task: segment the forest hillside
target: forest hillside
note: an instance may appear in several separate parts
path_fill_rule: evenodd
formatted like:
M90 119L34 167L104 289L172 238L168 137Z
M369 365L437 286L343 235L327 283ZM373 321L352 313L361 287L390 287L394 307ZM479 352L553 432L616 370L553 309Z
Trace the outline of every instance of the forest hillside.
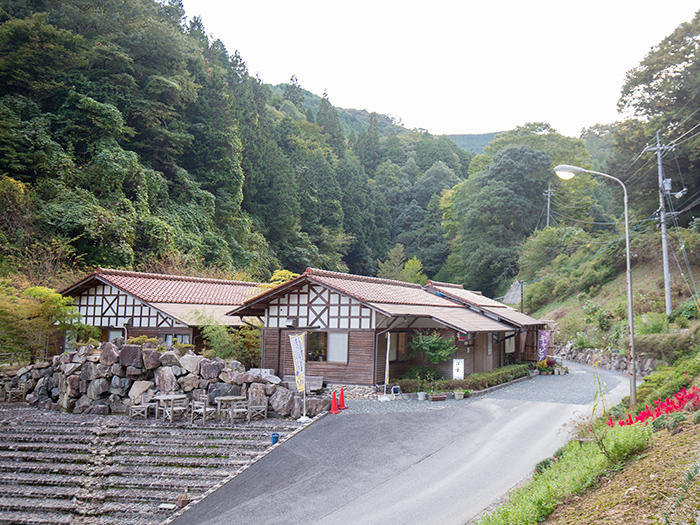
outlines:
M0 274L11 287L39 284L56 288L95 266L266 280L278 269L299 272L312 267L421 282L430 279L459 283L490 296L501 296L517 277L528 282L539 277L521 259L532 235L553 229L597 246L621 235L622 201L619 188L598 177L585 175L563 182L551 169L562 162L614 173L628 185L635 235L655 231L659 195L654 153L645 149L657 136L669 147L662 158L671 179L667 195L675 229L690 227L700 191L698 167L698 16L678 28L628 72L619 104L635 117L620 123L591 125L579 138L564 137L545 122L531 122L491 136L434 136L422 129L407 130L389 116L334 107L328 94L310 94L293 76L287 84L271 86L250 75L245 59L208 33L199 17L188 18L179 0L135 0L128 2L85 0L0 0L0 197ZM567 288L563 283L551 294L540 284L526 287L527 308L540 309L540 297L556 297ZM620 270L615 264L610 270L593 267L584 278L592 287Z

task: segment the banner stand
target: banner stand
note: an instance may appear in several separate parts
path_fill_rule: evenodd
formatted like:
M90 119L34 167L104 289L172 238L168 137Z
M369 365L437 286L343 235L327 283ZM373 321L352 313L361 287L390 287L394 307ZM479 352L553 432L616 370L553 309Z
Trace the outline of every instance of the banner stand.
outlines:
M312 420L306 414L306 398L305 375L305 332L298 335L289 335L290 344L292 351L295 370L295 380L298 392L303 392L303 416L296 421L301 423L305 423Z

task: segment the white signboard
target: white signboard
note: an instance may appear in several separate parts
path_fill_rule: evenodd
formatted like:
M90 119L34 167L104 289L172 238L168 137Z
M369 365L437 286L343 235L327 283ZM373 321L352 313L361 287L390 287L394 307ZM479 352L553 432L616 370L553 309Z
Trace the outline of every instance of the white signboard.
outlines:
M464 359L453 359L453 380L464 380Z

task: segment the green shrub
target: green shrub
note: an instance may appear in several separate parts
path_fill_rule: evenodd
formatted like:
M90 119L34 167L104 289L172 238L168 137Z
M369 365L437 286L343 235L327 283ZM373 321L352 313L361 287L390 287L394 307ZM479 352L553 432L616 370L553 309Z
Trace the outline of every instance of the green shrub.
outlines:
M692 418L693 423L696 424L700 423L700 410L695 412L694 411Z
M693 319L697 319L699 315L698 305L693 299L689 299L673 310L669 318L670 321L676 321L679 319L683 319L688 320Z
M433 380L434 380L440 377L439 373L435 368L419 365L415 365L410 367L406 373L400 378L403 379Z
M668 332L668 318L665 314L654 312L650 312L640 316L636 316L634 321L635 327L635 335L639 335L662 334Z
M400 379L396 382L401 388L403 392L409 393L429 390L436 392L452 392L456 390L462 390L477 391L522 377L529 376L529 366L526 364L516 364L498 368L489 372L473 374L466 377L462 380L440 379L429 381L418 379Z
M426 334L418 332L414 335L408 345L410 349L410 357L414 357L419 354L422 353L431 364L438 364L448 359L456 353L457 349L453 341L444 338L437 332Z
M605 447L608 453L612 466L618 466L622 464L633 455L638 454L644 451L648 445L651 439L652 430L647 426L639 424L634 425L616 426L607 430L604 439Z

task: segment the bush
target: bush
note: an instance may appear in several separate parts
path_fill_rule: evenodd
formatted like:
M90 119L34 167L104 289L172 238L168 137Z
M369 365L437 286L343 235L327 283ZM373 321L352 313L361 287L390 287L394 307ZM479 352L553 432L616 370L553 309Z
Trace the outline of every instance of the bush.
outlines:
M420 353L424 354L425 358L432 364L438 364L450 358L458 350L452 341L441 337L439 333L436 331L429 334L424 334L417 332L408 344L411 350L410 357L414 357Z
M454 380L444 379L429 381L418 379L399 379L396 383L400 386L402 391L407 393L424 391L428 390L436 392L452 392L458 390L465 390L476 391L507 382L522 377L529 376L529 367L525 364L517 364L503 367L488 372L473 374L462 380Z
M662 334L668 332L668 319L666 315L661 313L651 312L640 316L635 317L635 335L639 335Z
M652 431L648 426L641 424L633 424L635 425L616 426L606 431L604 438L605 447L608 453L608 457L614 467L621 465L633 455L638 454L644 451L648 445L651 439Z
M440 376L439 372L435 369L430 367L419 365L415 365L410 367L408 371L400 379L406 379L427 380L431 381L439 378Z
M677 321L680 319L690 320L691 319L697 319L699 314L698 305L692 298L680 305L680 306L673 310L669 318L671 322Z

